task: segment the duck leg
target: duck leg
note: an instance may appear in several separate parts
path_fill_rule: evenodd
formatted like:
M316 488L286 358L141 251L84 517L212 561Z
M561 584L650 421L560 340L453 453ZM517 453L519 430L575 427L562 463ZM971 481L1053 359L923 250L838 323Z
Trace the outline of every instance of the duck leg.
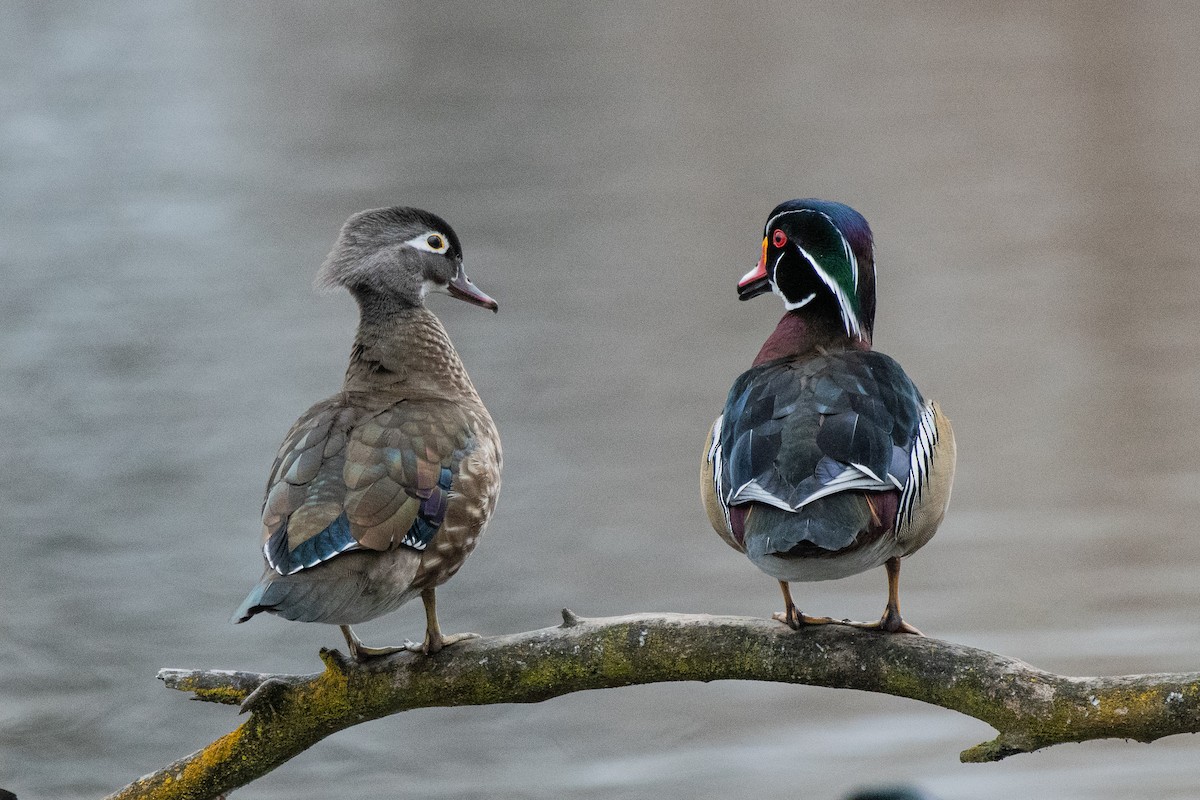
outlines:
M351 657L361 663L369 658L383 656L405 651L407 647L401 646L371 647L364 644L352 630L349 625L339 625L340 629L345 637Z
M804 625L811 625L830 624L840 622L828 617L813 617L802 614L793 602L789 585L786 581L778 581L785 601L785 612L777 612L772 615L772 619L782 622L792 628L797 630Z
M888 600L883 614L879 622L880 629L891 633L900 632L923 636L917 628L903 621L900 613L899 600L899 579L901 560L899 556L889 559L885 564L888 581Z
M406 643L406 649L413 652L418 652L428 655L438 652L445 647L467 639L480 638L479 634L466 632L447 635L442 634L436 611L436 604L435 587L431 587L422 590L421 596L425 609L427 628L424 640L421 644L410 642Z
M924 636L919 630L902 619L899 606L899 585L900 557L892 557L885 562L888 580L888 600L884 612L879 621L868 623L848 621L843 622L857 628L880 630L891 633L907 633Z

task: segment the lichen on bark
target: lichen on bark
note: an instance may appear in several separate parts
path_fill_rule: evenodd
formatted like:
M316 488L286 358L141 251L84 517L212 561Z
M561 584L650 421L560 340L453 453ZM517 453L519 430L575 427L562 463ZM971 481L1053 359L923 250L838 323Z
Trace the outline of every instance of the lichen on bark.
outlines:
M825 625L795 631L771 620L680 614L643 614L588 620L564 610L562 626L462 642L433 656L402 653L358 665L336 651L321 651L325 670L311 675L276 675L220 670L162 670L158 676L168 685L206 701L240 705L249 716L240 727L202 749L111 794L109 800L212 800L274 769L327 736L358 723L415 708L538 702L573 692L670 681L759 680L879 692L933 704L980 719L997 729L997 738L961 752L963 762L993 761L1061 743L1113 737L1149 742L1167 735L1200 731L1200 673L1081 678L1055 675L994 653L934 639Z

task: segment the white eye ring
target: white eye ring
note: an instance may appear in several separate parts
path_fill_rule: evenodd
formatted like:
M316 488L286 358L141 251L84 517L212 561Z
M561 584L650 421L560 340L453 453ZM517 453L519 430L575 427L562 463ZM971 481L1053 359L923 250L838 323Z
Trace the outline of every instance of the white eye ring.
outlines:
M445 254L449 248L449 239L444 235L435 231L427 231L404 242L404 244L416 249L437 254Z

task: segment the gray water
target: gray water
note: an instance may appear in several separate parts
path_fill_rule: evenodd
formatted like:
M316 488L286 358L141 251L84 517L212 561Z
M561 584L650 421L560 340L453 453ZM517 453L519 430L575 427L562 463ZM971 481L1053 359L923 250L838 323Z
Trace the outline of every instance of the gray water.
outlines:
M732 286L755 260L764 215L781 199L812 195L851 202L873 222L879 249L880 309L876 339L954 419L961 456L951 512L937 538L904 567L905 616L929 634L1004 653L1060 673L1103 674L1200 669L1200 351L1193 344L1200 325L1200 13L1190 3L1084 4L524 4L500 12L476 3L100 3L12 0L0 12L0 430L4 440L0 579L0 784L25 799L98 797L207 743L240 723L232 708L191 702L153 679L160 666L314 672L317 648L341 643L335 629L262 619L234 628L227 618L259 573L257 511L274 448L297 414L338 387L356 316L347 295L313 295L309 282L346 215L363 208L404 202L444 214L462 236L471 277L502 304L499 316L440 297L433 300L504 435L507 472L500 506L482 546L439 597L445 628L495 634L554 625L562 605L588 616L659 610L766 616L780 607L776 586L711 533L697 498L697 463L706 428L781 311L774 297L739 304ZM857 786L904 780L945 798L1189 798L1200 795L1196 739L1068 745L986 766L958 764L958 751L992 736L983 723L907 700L842 691L726 681L581 693L540 704L411 712L340 733L235 795L239 797L621 798L838 797ZM796 589L805 611L868 618L882 609L885 576L882 571ZM369 642L421 636L420 604L361 627Z

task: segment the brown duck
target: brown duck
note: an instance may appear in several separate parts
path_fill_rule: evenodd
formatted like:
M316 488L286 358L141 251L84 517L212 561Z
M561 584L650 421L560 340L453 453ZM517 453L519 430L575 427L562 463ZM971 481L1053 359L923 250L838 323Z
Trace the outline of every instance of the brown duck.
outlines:
M347 288L359 304L360 321L342 391L305 411L287 434L271 470L262 511L264 576L232 617L238 623L264 611L292 620L339 624L354 659L409 650L431 653L476 634L443 634L437 619L435 589L456 573L476 545L497 503L502 459L498 434L441 322L423 304L428 292L441 292L495 311L497 303L475 287L464 273L459 238L444 220L421 209L397 207L360 212L346 222L318 277L318 285ZM391 647L366 647L349 627L392 611L419 594L424 604L427 626L423 643Z

